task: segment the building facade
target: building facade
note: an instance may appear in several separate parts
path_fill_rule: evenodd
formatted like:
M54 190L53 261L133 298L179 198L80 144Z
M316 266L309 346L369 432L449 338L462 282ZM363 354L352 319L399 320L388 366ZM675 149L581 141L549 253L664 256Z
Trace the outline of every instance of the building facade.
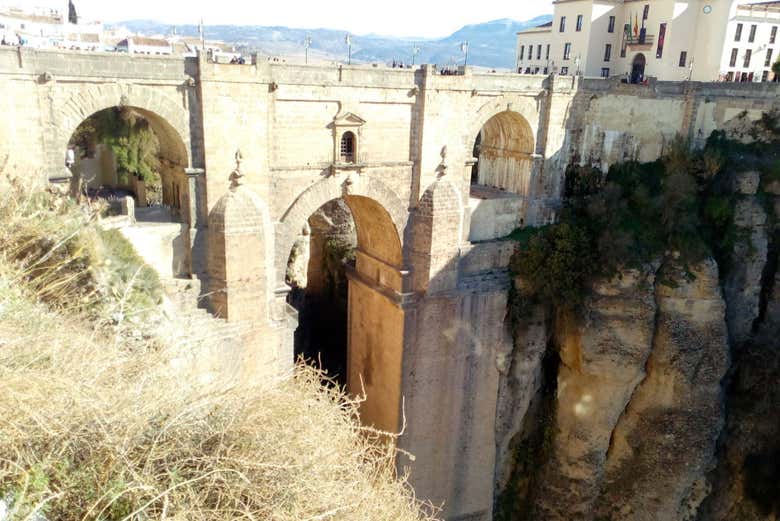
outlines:
M779 79L772 73L772 64L777 60L780 47L777 34L780 23L780 1L745 4L737 0L555 0L553 22L518 33L516 71L526 74L581 74L588 77L624 76L628 82L639 83L651 77L666 81L770 81Z
M26 9L11 7L0 8L0 36L6 45L24 45L41 48L50 47L79 50L103 50L103 24L99 22L87 22L75 24L69 22L63 13L55 9Z

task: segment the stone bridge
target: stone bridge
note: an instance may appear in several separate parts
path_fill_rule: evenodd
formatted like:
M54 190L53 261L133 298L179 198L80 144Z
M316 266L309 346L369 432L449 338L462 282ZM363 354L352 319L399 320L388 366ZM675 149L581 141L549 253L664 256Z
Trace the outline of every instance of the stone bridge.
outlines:
M680 84L629 86L571 78L477 73L466 67L458 76L442 76L430 65L411 70L355 66L299 66L262 61L247 65L219 65L196 59L4 49L0 51L0 111L0 171L28 177L32 183L62 178L66 147L76 128L92 114L113 106L132 106L147 118L161 141L164 198L189 225L187 273L208 282L212 312L228 321L252 325L239 366L249 379L287 371L293 362L293 333L298 321L286 302L285 270L294 244L310 216L329 201L342 198L354 217L358 241L355 267L349 273L348 338L348 389L367 396L361 411L362 421L388 432L404 431L397 444L416 459L399 456L398 469L409 467L417 496L442 505L448 520L490 520L499 454L509 442L498 434L497 399L513 343L506 321L511 243L502 239L517 227L554 221L566 165L572 161L604 165L628 157L654 159L677 132L699 140L746 109L754 116L776 103L778 88ZM230 188L230 173L241 174L241 186Z

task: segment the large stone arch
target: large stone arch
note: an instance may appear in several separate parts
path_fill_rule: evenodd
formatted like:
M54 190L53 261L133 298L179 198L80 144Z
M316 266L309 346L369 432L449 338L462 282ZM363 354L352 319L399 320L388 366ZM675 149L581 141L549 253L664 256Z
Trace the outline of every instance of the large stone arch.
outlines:
M398 269L402 268L403 260L402 252L403 248L402 238L408 219L407 207L396 193L382 182L370 176L358 175L346 176L337 174L318 182L300 194L279 220L276 230L276 251L275 258L277 287L281 287L284 283L288 258L296 240L309 217L327 202L339 198L344 198L351 210L355 219L359 246L378 259ZM393 241L388 244L381 244L386 240Z
M58 170L63 163L68 141L81 123L94 114L111 107L124 106L132 107L137 110L147 119L160 140L162 149L166 152L166 158L182 168L189 166L192 162L189 123L189 112L182 104L153 88L129 84L111 83L78 88L78 92L71 95L54 114L53 137L47 159L53 172Z

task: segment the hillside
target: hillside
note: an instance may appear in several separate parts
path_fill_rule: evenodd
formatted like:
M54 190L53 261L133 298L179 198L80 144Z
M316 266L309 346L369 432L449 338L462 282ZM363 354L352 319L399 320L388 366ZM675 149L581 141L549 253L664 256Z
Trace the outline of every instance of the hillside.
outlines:
M464 40L469 40L469 64L494 68L512 68L515 57L515 38L518 31L550 21L551 16L543 16L526 21L503 19L465 26L449 36L439 39L417 39L372 35L353 35L353 60L367 62L390 62L395 59L411 62L411 46L415 43L421 48L415 62L445 64L462 62L463 56L460 50L460 43ZM207 39L221 40L249 50L271 55L302 56L304 52L303 43L306 36L312 37L311 56L321 60L345 60L347 51L344 41L345 31L334 29L304 29L273 26L260 26L208 25L203 29ZM141 34L171 34L172 26L147 20L133 20L115 24ZM194 25L175 26L177 34L184 36L198 36L198 27Z
M321 385L319 372L301 367L287 378L244 385L207 378L199 371L188 370L187 359L202 359L203 351L181 342L166 342L161 330L182 331L184 327L166 312L160 281L117 230L102 228L97 214L59 196L7 185L7 177L0 182L0 450L0 521L120 521L150 519L184 520L271 519L279 521L317 520L432 521L407 484L395 476L393 447L380 435L357 422L357 403L334 388ZM214 340L214 349L226 347Z

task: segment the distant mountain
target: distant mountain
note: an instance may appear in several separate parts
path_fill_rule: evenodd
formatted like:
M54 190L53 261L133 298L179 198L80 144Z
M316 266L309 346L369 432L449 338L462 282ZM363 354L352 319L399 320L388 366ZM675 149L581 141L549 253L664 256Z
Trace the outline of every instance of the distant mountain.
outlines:
M541 16L525 22L508 19L503 19L465 26L449 36L441 39L418 39L373 35L352 35L352 56L355 61L368 62L388 62L395 60L411 61L411 50L414 42L420 49L415 63L436 63L442 65L462 63L463 55L460 50L460 42L469 40L469 64L491 68L513 68L515 56L516 33L521 30L548 22L552 16ZM312 36L310 54L314 59L344 60L347 52L344 40L346 31L327 29L302 29L274 26L251 26L214 25L203 27L207 39L221 40L247 50L275 56L303 56L303 42L306 36ZM147 20L134 20L115 24L142 35L170 34L173 26ZM198 28L194 25L175 26L177 34L184 36L198 36Z

